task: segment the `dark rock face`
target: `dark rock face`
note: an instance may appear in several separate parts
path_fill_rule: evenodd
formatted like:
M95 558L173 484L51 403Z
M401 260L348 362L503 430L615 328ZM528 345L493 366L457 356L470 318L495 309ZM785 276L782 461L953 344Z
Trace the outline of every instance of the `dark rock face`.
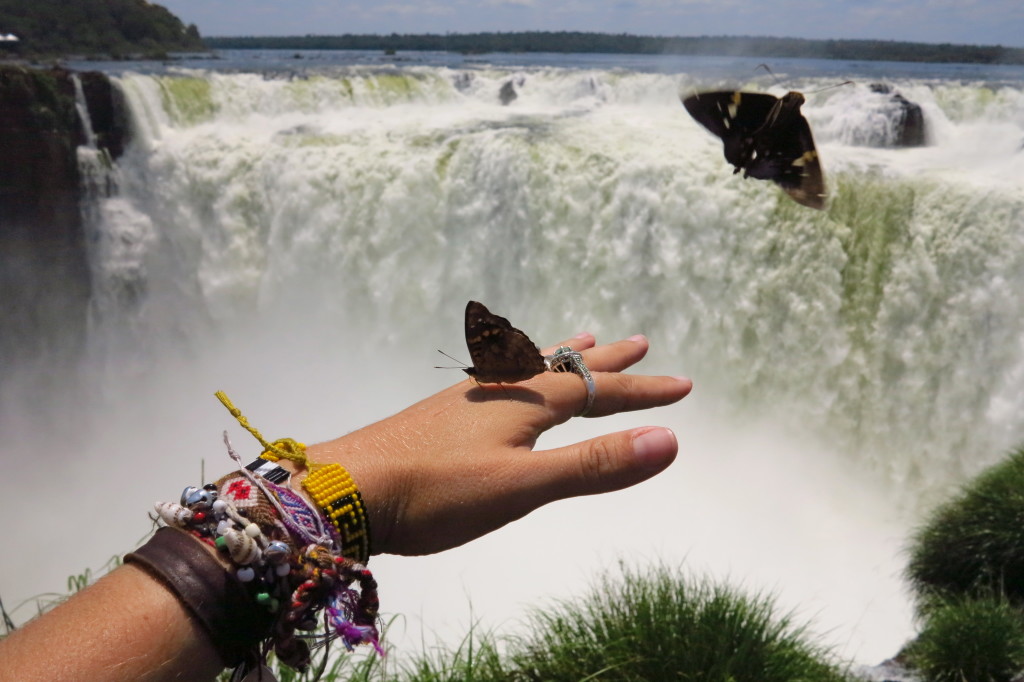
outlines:
M517 99L518 95L511 79L502 85L499 92L499 98L502 104L507 106L516 99Z
M908 100L901 94L893 90L891 85L880 83L875 83L870 86L872 92L889 95L891 102L895 105L896 109L894 124L896 133L893 147L911 147L924 146L926 142L926 133L924 115L920 105Z
M112 83L104 74L97 72L85 72L78 74L89 113L93 130L97 138L97 146L107 150L112 159L117 159L122 155L129 136L127 109L120 91L113 87ZM78 144L83 144L85 140L80 140Z
M40 70L17 66L1 66L0 71L0 297L4 301L0 308L0 383L22 362L42 359L55 362L55 372L77 355L84 339L90 280L81 208L80 180L76 148L85 138L75 107L75 88L70 72L59 68ZM82 74L83 90L94 114L98 137L113 156L124 150L124 127L110 83L103 74Z

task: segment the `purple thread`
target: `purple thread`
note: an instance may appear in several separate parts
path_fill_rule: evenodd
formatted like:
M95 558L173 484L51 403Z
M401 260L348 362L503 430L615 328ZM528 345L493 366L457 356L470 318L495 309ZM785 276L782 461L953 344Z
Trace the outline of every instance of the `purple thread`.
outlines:
M337 543L337 538L331 530L330 524L324 523L325 519L311 509L304 499L298 494L288 488L276 485L264 479L264 484L276 495L282 507L287 513L282 519L287 528L294 534L304 539L307 544L315 544L321 540L321 532L326 529L329 537ZM316 517L320 517L321 525L316 523Z

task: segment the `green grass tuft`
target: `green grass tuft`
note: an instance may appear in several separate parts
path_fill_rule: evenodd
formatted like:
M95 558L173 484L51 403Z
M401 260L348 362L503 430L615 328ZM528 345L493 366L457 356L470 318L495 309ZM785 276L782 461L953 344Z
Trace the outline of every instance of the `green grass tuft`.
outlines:
M933 606L925 625L918 637L904 652L908 663L928 682L1008 682L1024 670L1024 616L1004 599L992 597L958 599Z
M500 642L494 634L489 632L479 632L475 625L454 650L444 648L428 649L402 665L401 673L392 678L404 682L497 682L513 679L512 674L500 652Z
M919 613L925 614L948 599L963 595L982 597L992 594L1003 594L1010 603L1019 608L1024 606L1024 447L1020 447L1002 462L990 468L966 485L958 496L937 509L912 538L907 576L916 594Z
M805 628L795 626L790 616L777 614L772 598L746 596L733 588L683 576L662 566L640 573L624 569L620 580L605 576L590 596L576 602L565 602L551 610L535 612L531 636L510 653L515 675L509 679L551 682L593 680L629 682L683 680L785 682L836 682L852 679L844 669L832 661L828 650L809 639Z

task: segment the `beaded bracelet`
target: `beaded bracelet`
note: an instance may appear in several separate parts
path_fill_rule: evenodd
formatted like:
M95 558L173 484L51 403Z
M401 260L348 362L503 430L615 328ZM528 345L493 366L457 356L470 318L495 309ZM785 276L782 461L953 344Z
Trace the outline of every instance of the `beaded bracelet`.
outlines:
M379 606L376 581L363 564L340 554L342 543L329 522L300 495L285 486L289 472L260 458L244 468L224 433L225 446L240 468L209 485L186 487L178 503L156 502L157 520L216 549L229 570L217 563L211 568L212 554L170 550L164 528L125 561L139 562L164 581L206 629L226 666L240 665L233 680L262 665L271 649L281 662L302 672L311 660L309 640L317 646L338 638L348 650L367 642L382 654L376 622ZM321 611L325 630L321 635L312 634L319 626Z
M326 515L340 535L342 555L365 563L370 556L369 531L368 521L361 495L349 473L340 464L332 463L323 466L311 472L302 482L302 487L307 491L314 502ZM268 457L265 452L261 457Z
M292 439L280 439L272 443L266 441L231 402L223 391L214 394L244 428L252 434L265 448L260 457L270 462L286 459L310 471L301 483L302 487L329 520L341 538L341 555L365 564L371 556L371 538L368 515L360 491L346 469L337 463L322 465L311 462L306 455L306 445Z

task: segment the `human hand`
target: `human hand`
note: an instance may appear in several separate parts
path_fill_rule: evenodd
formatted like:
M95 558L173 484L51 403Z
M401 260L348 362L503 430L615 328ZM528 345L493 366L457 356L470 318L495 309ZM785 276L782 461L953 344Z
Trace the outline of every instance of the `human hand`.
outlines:
M564 447L532 452L540 434L580 413L586 401L586 386L577 374L544 372L519 384L479 385L468 379L438 393L393 416L329 442L308 446L309 461L342 463L359 486L368 511L374 552L407 555L429 554L456 547L499 528L554 500L622 489L652 477L670 465L678 451L674 433L663 427L643 427L603 436ZM595 417L671 404L687 396L693 384L686 378L621 374L644 357L648 349L648 341L643 335L597 347L593 335L582 334L561 344L582 352L596 382L596 401L587 416Z

